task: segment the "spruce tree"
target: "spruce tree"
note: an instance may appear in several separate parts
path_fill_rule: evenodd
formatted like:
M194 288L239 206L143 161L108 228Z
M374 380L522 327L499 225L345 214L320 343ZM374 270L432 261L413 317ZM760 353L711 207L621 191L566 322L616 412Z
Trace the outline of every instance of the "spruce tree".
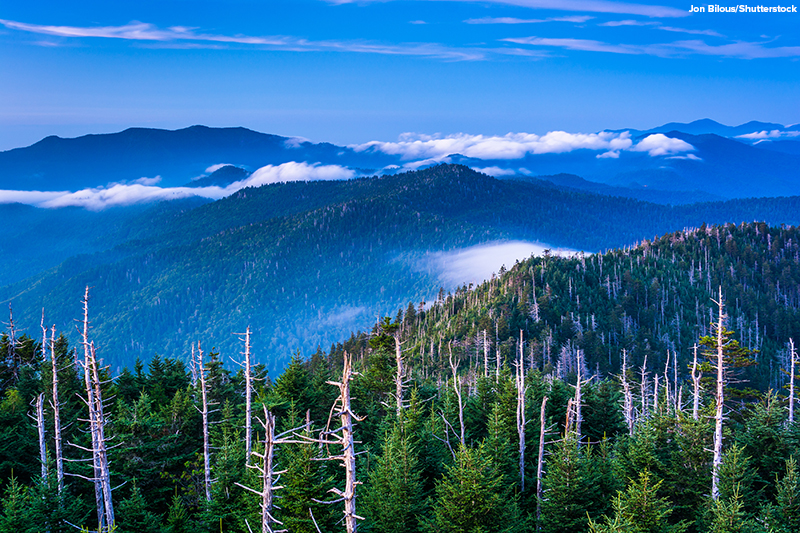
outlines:
M504 483L504 477L498 470L483 444L476 448L463 447L458 450L455 463L447 467L445 476L436 486L432 520L428 523L428 528L431 533L476 533L513 532L522 530L524 524L516 498Z
M401 419L390 431L381 456L377 459L375 467L369 476L363 495L364 514L375 530L385 533L415 533L420 531L420 518L425 512L425 503L417 450L412 441L412 437L407 434Z
M668 520L672 512L672 504L665 498L657 496L661 481L654 483L649 471L642 471L636 480L632 480L625 491L620 491L613 499L612 505L614 514L613 519L605 516L604 523L599 523L589 520L589 526L592 533L681 533L687 529L687 524L683 522L672 524Z

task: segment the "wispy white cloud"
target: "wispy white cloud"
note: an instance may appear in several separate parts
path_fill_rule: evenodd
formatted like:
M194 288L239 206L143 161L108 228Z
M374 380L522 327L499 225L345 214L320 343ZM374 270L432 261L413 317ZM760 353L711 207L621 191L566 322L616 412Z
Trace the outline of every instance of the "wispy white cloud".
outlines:
M448 0L465 3L480 2L484 4L492 4L511 5L525 8L585 12L621 14L671 18L689 16L688 9L679 9L667 6L652 5L608 0ZM327 0L333 4L348 4L357 3L361 4L386 0Z
M786 137L791 138L800 136L800 131L764 130L736 136L740 138L751 140L758 140L777 139Z
M669 155L670 156L696 150L694 146L680 139L667 137L666 135L660 133L649 135L637 144L629 149L632 151L641 152L646 152L652 157Z
M299 181L330 180L341 180L355 177L355 171L336 165L324 165L293 162L278 165L270 165L260 168L247 178L224 187L215 186L201 187L172 187L164 188L154 185L156 178L144 178L128 184L114 184L108 187L89 188L74 192L64 191L57 192L27 191L0 191L0 203L23 203L48 208L75 206L97 211L110 207L130 205L157 201L181 199L194 196L216 200L227 196L246 187L255 187L272 183Z
M635 26L652 26L660 24L654 21L643 21L627 19L626 20L610 21L598 24L598 26L605 27L612 27Z
M710 45L700 40L679 41L668 43L646 44L613 44L595 40L567 38L542 38L533 36L521 38L508 38L503 41L532 46L554 47L568 50L636 55L650 55L662 57L675 57L696 54L743 59L782 58L800 57L800 46L773 47L761 42L745 42L741 41L719 45Z
M509 17L486 17L474 19L468 19L463 22L469 24L528 24L554 22L558 22L583 23L593 18L592 16L567 16L563 17L554 17L542 19L524 19Z
M473 170L495 177L508 176L518 174L514 169L503 168L496 166L491 166L489 167L479 168L477 167L473 167Z
M459 249L453 251L411 255L400 259L411 264L414 268L420 271L436 274L447 289L470 283L480 283L490 278L493 273L497 273L502 266L511 267L518 261L526 259L533 255L538 256L543 255L545 250L550 250L550 254L568 256L574 254L576 250L558 249L543 243L520 241L497 241Z
M391 44L357 41L339 41L333 40L315 41L289 36L267 36L223 35L198 32L196 28L174 26L163 29L148 23L134 22L121 26L86 27L43 25L30 24L0 19L0 24L10 29L32 33L64 38L100 38L129 40L167 47L197 45L197 43L216 43L255 46L268 49L298 52L329 51L390 55L430 57L458 61L482 60L486 58L488 51L477 48L466 48L450 47L436 43L417 43Z
M210 174L222 168L231 165L228 163L221 163L210 166L205 171L206 174Z
M655 27L661 30L673 32L690 34L699 35L704 35L716 37L724 37L724 35L712 30L699 30L659 25Z
M459 154L469 157L491 160L507 160L524 158L527 154L561 153L581 149L604 150L617 150L630 148L632 142L627 132L621 133L604 132L587 134L553 131L542 136L526 133L510 133L503 136L472 135L461 133L442 137L410 134L405 134L396 142L373 141L362 144L349 146L356 151L378 151L394 155L398 155L407 160L430 159L437 162L452 154Z
M597 25L599 26L604 27L622 27L626 26L643 27L649 27L665 31L690 34L714 36L715 37L725 37L721 34L712 30L701 30L691 29L669 26L663 26L660 22L652 21L631 20L608 21Z

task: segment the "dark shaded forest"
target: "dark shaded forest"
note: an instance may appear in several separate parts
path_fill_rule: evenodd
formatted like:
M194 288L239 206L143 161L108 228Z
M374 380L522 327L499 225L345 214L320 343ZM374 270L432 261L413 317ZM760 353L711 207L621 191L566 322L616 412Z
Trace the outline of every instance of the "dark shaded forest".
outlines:
M0 531L72 531L77 526L125 531L349 531L402 532L659 532L800 532L800 480L795 459L800 451L800 427L795 420L796 342L800 333L800 235L795 228L746 224L699 227L606 253L565 258L549 255L522 261L482 285L439 294L434 303L411 303L366 331L305 358L296 353L280 375L270 375L243 332L239 350L222 353L212 347L215 339L195 339L188 360L156 355L112 375L95 360L90 299L81 343L72 346L42 319L42 336L17 335L18 324L11 319L2 340L0 423ZM355 426L350 442L346 419Z

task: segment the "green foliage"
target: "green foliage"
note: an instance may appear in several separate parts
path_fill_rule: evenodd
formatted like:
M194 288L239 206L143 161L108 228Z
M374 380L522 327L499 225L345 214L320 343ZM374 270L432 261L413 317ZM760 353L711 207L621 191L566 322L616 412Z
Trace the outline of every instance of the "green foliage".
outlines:
M511 532L520 530L524 523L516 500L504 482L503 475L499 472L482 444L473 449L465 447L458 450L454 464L447 467L444 478L437 484L432 509L432 518L428 525L428 531L438 533L468 533Z
M374 469L370 472L368 483L365 488L363 497L364 515L375 530L385 533L416 533L420 531L420 522L425 513L425 501L417 450L404 428L403 422L399 421L393 427L383 448L383 453L377 460Z
M585 530L588 526L588 518L600 516L606 504L600 496L593 469L591 458L585 445L579 445L573 433L562 438L548 459L546 476L544 482L545 491L541 507L541 530L546 533L563 533Z
M637 479L631 480L626 490L620 492L613 498L612 505L614 513L613 519L607 516L602 524L589 520L589 526L592 533L682 533L687 527L686 523L671 524L668 520L672 512L672 504L665 498L659 498L657 494L661 481L653 483L649 471L644 469L639 475Z
M161 533L160 518L150 510L147 502L138 486L134 486L129 497L121 501L115 515L117 530L121 533Z

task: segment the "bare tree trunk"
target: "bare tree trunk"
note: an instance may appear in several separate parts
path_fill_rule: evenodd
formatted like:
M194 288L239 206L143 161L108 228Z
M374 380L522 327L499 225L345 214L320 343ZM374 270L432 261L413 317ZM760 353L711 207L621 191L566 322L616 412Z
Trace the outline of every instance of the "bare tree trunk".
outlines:
M9 304L9 332L8 355L11 365L12 379L14 384L18 383L19 375L19 367L17 349L16 331L13 318L13 310L10 302Z
M671 396L669 375L670 357L670 352L671 351L667 350L667 358L665 366L664 374L665 392L665 403L668 409L671 403Z
M39 452L41 467L41 474L42 480L47 480L47 459L46 452L45 431L44 408L44 393L40 393L36 399L36 414L35 418L37 426L37 430L39 443Z
M542 401L540 412L540 429L537 468L537 499L536 518L538 523L540 519L541 503L543 496L543 487L542 483L543 477L544 450L546 425L545 417L546 405L549 397L545 396Z
M249 465L251 460L252 446L252 401L253 383L251 361L251 348L250 339L251 329L248 324L245 336L245 363L244 367L245 375L245 430L246 452L246 464Z
M641 406L641 417L647 417L647 403L646 405L647 396L646 392L647 388L647 372L646 370L647 356L646 353L643 363L640 369L640 384Z
M697 354L698 347L696 343L693 347L694 357L692 369L693 393L693 419L698 421L699 413L700 389L700 380L703 373L698 371Z
M296 431L305 428L310 428L310 416L308 410L305 425L285 431L279 435L275 436L275 416L263 405L264 419L259 421L265 432L263 453L253 452L253 456L261 459L261 463L246 465L260 473L261 485L260 491L236 482L236 485L259 496L261 500L260 504L261 512L261 533L281 533L289 531L285 529L279 530L272 529L273 524L284 525L272 516L274 492L283 486L274 486L278 481L278 477L286 471L275 471L274 451L277 445L289 443L302 443L309 444L308 440L294 440L286 435L294 435Z
M52 395L51 406L53 410L54 422L54 441L58 489L60 494L63 490L63 481L64 475L62 445L62 435L60 413L60 403L58 389L59 386L57 360L55 350L55 325L51 327L50 346L52 369Z
M623 348L622 375L623 397L623 406L624 414L629 433L629 437L633 435L634 424L633 413L633 400L632 393L630 389L630 385L627 379L627 351Z
M204 484L206 500L211 502L211 480L210 457L209 432L209 405L207 395L207 385L205 375L205 369L203 359L203 353L199 341L197 346L198 358L197 363L198 368L198 372L201 388L202 408L201 412L203 427L203 443L204 465Z
M91 360L91 350L88 335L89 326L88 311L89 287L86 286L84 297L82 301L84 313L82 335L82 342L84 350L84 356L83 369L85 386L87 394L87 403L92 446L93 480L96 503L96 509L98 520L98 529L101 530L110 524L105 524L105 507L101 477L101 473L98 453L99 443L97 442L98 434L96 430L97 422L96 403L92 383Z
M789 339L790 347L790 356L791 360L790 371L790 379L789 388L790 392L789 399L789 412L788 423L793 425L794 421L795 386L795 371L797 355L793 339Z
M489 353L489 349L487 339L487 332L484 328L483 334L483 338L484 360L484 376L488 379L489 371L489 363L488 359Z
M496 382L499 382L500 373L501 365L501 358L499 338L499 324L496 320L495 324L496 328L496 361Z
M452 350L452 341L448 342L449 356L449 361L453 376L453 385L458 401L460 432L460 444L462 448L465 446L465 430L462 397L460 383L457 374L457 369L458 365L453 361Z
M724 372L724 328L726 316L724 312L724 302L721 287L719 289L719 300L716 302L718 306L717 339L716 368L717 372L716 393L715 431L714 435L713 452L712 497L714 500L718 500L720 495L719 490L719 472L722 461L722 431L724 415L724 384L725 379Z
M395 331L393 335L395 346L396 369L395 378L396 414L398 419L400 418L403 407L403 391L405 383L405 371L403 365L402 351L399 331Z
M582 375L583 361L583 351L579 349L576 354L577 358L577 380L575 388L575 397L574 401L575 417L575 429L578 443L582 438L581 430L582 422L582 413L581 409L582 403L582 385L584 384Z
M659 381L660 376L656 373L654 376L654 381L653 400L652 409L655 414L658 410L658 403Z
M101 484L104 500L104 507L107 527L111 528L115 523L115 519L112 496L112 491L106 444L105 431L105 420L101 386L94 344L92 342L91 349L91 366L95 390L96 414L96 429L98 446L96 451L101 479Z
M516 380L517 398L516 419L519 442L519 461L520 483L520 493L524 492L525 486L525 478L524 471L526 442L525 439L525 427L526 423L525 414L525 395L526 391L525 382L525 376L523 368L523 355L522 330L520 330L520 336L519 359L516 366Z

